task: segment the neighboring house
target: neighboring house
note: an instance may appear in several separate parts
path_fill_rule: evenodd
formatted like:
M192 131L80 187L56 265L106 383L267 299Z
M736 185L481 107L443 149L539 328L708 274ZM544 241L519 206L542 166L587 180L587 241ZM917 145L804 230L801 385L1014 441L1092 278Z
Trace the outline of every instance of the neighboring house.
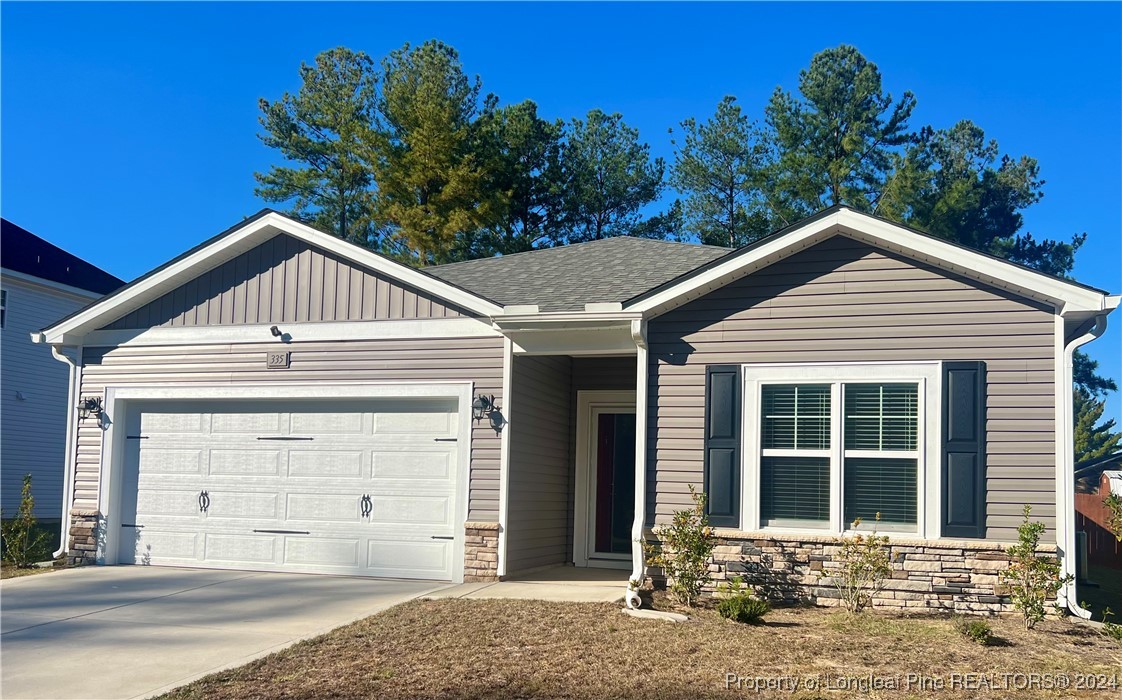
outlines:
M1122 495L1122 470L1109 469L1102 472L1096 490L1091 493L1075 493L1075 505L1078 531L1085 533L1087 564L1122 569L1122 544L1109 528L1111 513L1103 500L1110 494Z
M262 212L36 335L39 342L79 351L81 397L102 400L105 412L79 421L71 450L71 558L78 562L162 564L459 580L492 579L557 564L621 568L620 580L645 576L640 541L689 502L689 485L704 491L720 543L714 559L719 575L739 571L779 593L827 600L832 588L816 586L836 539L858 515L891 536L896 572L876 604L902 607L1001 609L996 572L1005 566L1000 546L1013 541L1026 502L1070 571L1074 539L1071 408L1071 352L1100 334L1119 297L1001 260L838 206L737 251L623 237L416 271L273 212Z
M123 281L51 244L8 220L0 220L0 354L0 497L5 518L14 516L19 506L24 475L31 473L36 517L44 522L58 522L62 514L65 444L69 382L67 370L52 358L49 348L33 344L28 334L86 305L93 300L124 285Z

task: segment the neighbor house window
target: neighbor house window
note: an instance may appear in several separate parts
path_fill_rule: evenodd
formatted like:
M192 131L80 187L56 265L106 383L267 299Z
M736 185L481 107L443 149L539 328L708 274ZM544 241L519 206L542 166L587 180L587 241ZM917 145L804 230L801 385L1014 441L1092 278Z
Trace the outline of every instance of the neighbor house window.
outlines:
M860 529L868 530L879 512L881 531L922 532L924 510L923 497L928 434L937 439L924 425L926 392L937 376L935 364L919 366L883 366L745 367L746 494L751 527L845 531L858 517L866 524Z

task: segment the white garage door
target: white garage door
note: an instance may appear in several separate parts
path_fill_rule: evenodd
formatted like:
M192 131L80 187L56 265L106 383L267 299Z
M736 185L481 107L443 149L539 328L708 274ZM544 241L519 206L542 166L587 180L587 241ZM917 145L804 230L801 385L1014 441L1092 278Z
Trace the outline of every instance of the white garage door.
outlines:
M450 580L454 575L458 478L458 421L455 399L384 399L358 401L216 402L136 403L127 415L125 478L122 483L121 546L122 562Z

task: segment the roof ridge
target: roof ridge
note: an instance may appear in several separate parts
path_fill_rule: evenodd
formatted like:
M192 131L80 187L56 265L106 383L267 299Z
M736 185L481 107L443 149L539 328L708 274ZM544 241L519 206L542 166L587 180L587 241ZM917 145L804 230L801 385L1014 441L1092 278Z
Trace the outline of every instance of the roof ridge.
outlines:
M500 260L532 253L542 253L576 248L593 244L607 243L613 241L624 239L645 242L669 244L694 248L717 250L729 252L735 249L720 246L682 241L674 241L626 235L620 235L560 245L534 249L512 253L472 259L430 266L420 269L431 270L487 261Z

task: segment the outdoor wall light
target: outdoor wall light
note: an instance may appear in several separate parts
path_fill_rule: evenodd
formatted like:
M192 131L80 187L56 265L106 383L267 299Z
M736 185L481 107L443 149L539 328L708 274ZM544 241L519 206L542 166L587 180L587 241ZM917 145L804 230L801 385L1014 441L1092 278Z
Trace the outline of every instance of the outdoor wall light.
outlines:
M82 397L77 407L79 414L79 419L84 420L92 416L96 416L100 419L103 411L102 406L102 398L99 396Z
M500 432L506 423L506 418L502 415L493 395L485 395L481 394L476 396L472 403L472 418L477 421L487 418L491 426L496 432Z
M277 325L272 325L269 330L273 337L281 338L283 334Z

